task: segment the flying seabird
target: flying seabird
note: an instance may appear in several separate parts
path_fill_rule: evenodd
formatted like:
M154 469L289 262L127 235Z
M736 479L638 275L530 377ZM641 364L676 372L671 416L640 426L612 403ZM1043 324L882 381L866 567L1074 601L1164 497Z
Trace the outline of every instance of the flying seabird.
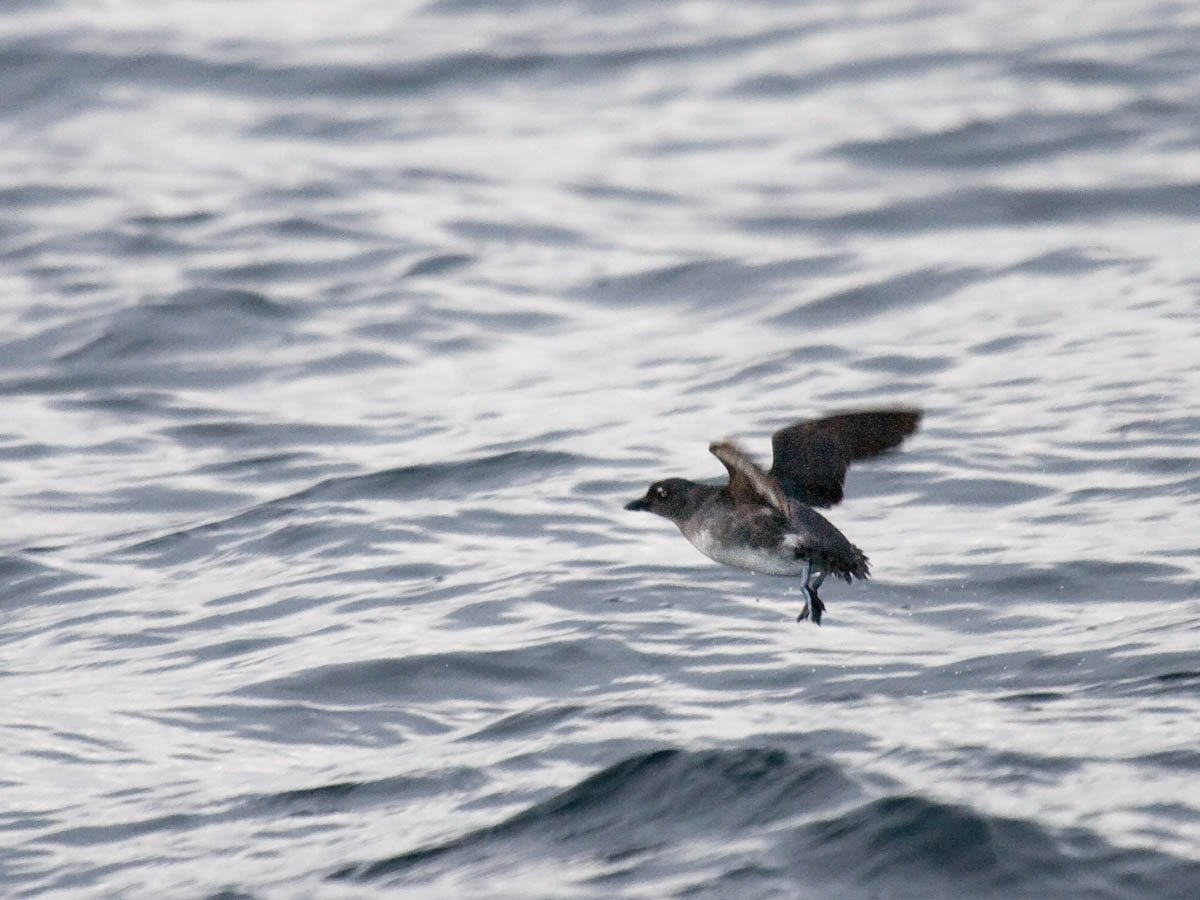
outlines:
M796 621L810 617L819 626L825 605L816 592L828 575L848 581L868 578L868 558L814 507L829 507L842 500L844 479L850 463L880 454L898 445L916 430L923 413L917 409L900 409L840 412L819 419L801 421L776 431L772 436L773 466L766 472L731 441L713 442L709 449L728 469L729 483L719 486L674 477L652 483L644 496L625 505L626 510L646 510L673 521L696 548L717 562L763 574L799 577L805 603Z

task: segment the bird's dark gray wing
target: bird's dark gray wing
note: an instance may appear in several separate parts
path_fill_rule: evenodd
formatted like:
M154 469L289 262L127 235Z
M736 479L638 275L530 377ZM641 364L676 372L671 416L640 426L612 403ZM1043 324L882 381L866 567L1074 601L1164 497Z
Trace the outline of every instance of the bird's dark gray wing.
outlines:
M896 446L917 429L922 413L914 408L888 410L846 412L797 423L779 430L772 436L773 462L770 474L787 495L811 506L825 507L834 505L842 499L845 474L851 462L876 455Z
M730 441L711 443L709 449L724 465L728 471L730 480L726 489L736 499L742 499L769 504L786 517L788 513L788 500L780 486L772 476L765 472L737 446Z

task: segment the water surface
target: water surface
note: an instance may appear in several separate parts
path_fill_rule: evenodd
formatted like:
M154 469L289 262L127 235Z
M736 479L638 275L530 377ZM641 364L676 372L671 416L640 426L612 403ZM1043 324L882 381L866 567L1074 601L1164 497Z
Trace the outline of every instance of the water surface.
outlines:
M1200 429L1200 19L1187 5L1071 4L1053 9L910 3L421 3L93 4L33 0L0 14L0 506L1 894L16 897L1195 897L1200 879L1200 607L1196 504ZM921 404L927 419L903 451L854 468L833 520L872 557L872 581L827 587L824 627L794 624L800 598L787 582L716 567L664 523L621 508L659 476L717 477L708 440L732 435L765 460L774 428L833 408Z

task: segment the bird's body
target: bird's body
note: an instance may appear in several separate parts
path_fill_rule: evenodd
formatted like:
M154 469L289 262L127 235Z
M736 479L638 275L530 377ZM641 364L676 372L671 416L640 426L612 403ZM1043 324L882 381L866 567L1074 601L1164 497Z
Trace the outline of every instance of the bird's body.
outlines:
M782 516L771 506L739 506L717 491L712 500L681 525L681 531L696 548L717 562L763 574L793 576L801 574L806 559L819 569L833 573L847 572L864 577L866 570L866 558L820 513L795 501L790 501L787 517Z
M627 504L626 509L651 511L673 521L696 548L719 563L764 574L800 577L805 604L798 621L809 616L819 625L824 605L816 593L826 576L866 579L869 573L867 557L812 506L829 506L841 501L844 475L850 462L877 454L897 445L917 428L921 414L913 409L843 413L791 425L773 435L774 461L770 471L765 471L733 444L725 441L709 446L729 471L729 482L721 487L674 477L652 484L644 497Z

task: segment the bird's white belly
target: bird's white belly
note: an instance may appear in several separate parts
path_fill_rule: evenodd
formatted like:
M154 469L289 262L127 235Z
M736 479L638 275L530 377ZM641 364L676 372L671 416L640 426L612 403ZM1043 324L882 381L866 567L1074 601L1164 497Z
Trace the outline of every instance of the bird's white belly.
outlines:
M719 542L709 530L701 530L689 539L698 550L710 558L725 565L771 575L799 575L804 572L805 560L796 558L794 550L798 540L796 535L787 535L775 548L758 548Z

